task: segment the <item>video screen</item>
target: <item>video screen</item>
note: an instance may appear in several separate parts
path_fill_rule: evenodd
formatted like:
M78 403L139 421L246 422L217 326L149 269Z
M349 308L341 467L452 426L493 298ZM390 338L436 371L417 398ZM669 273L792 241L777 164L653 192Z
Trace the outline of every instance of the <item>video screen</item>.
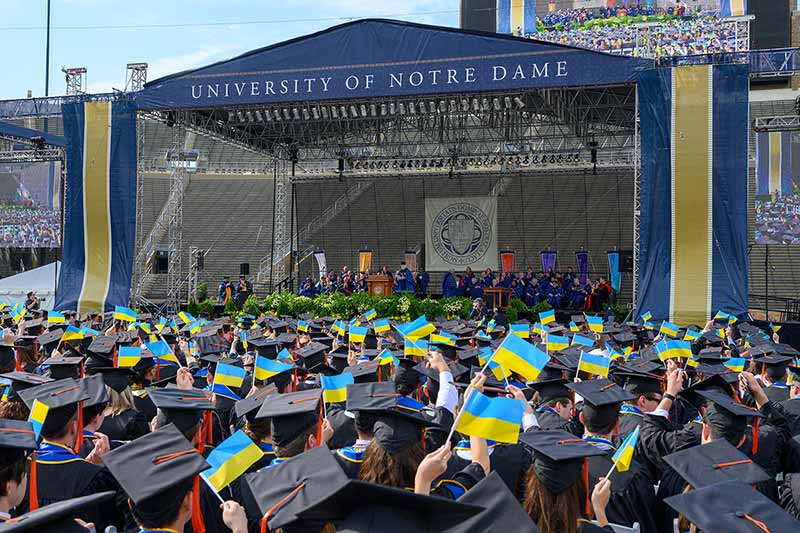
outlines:
M756 188L755 215L755 240L757 244L800 244L800 132L764 132L756 134Z
M59 248L61 241L60 221L61 215L61 162L55 162L0 164L0 248Z

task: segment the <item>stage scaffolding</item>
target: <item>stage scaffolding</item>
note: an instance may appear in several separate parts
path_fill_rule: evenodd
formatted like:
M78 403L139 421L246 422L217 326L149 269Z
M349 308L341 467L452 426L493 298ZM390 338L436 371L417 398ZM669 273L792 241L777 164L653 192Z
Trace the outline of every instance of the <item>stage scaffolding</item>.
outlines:
M159 120L174 128L178 147L180 132L193 132L269 157L274 181L273 244L262 259L255 279L267 290L289 286L298 261L309 252L307 240L362 194L376 180L409 176L452 177L504 173L492 194L501 194L513 179L534 179L538 176L591 171L628 171L633 179L639 179L638 113L635 84L577 88L564 88L393 98L186 109L147 112L147 118ZM169 198L149 235L142 235L141 218L137 218L137 249L133 295L144 298L155 279L149 269L159 243L170 253L167 305L176 306L185 298L190 273L182 270L182 203L188 177L180 165L172 166ZM294 189L296 184L327 181L346 182L345 192L305 227L298 227Z

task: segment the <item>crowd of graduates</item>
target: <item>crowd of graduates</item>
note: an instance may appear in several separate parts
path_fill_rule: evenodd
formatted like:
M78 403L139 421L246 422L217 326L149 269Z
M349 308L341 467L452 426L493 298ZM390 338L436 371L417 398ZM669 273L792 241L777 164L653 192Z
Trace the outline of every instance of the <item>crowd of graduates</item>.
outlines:
M482 312L473 320L420 317L400 322L379 317L373 308L356 317L225 316L215 319L188 315L158 316L121 307L105 314L28 310L17 304L0 312L5 329L0 347L0 531L74 532L116 530L136 532L502 532L587 533L637 525L642 532L781 533L800 530L800 377L796 349L780 342L779 326L765 331L746 320L720 311L704 327L658 322L647 312L636 322L619 323L588 313L557 315L553 310L539 314L537 322L508 323L501 310Z
M783 196L776 194L774 198L767 200L755 200L755 217L756 225L755 238L757 244L800 244L800 196L788 195Z
M56 248L60 245L61 223L61 217L59 211L45 208L33 207L23 207L12 205L0 205L0 247L7 248L15 247L24 248Z

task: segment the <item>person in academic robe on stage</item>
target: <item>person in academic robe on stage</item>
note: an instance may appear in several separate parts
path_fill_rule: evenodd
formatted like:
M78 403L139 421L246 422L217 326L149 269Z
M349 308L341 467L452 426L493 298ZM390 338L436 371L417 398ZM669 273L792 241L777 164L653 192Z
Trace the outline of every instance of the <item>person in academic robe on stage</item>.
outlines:
M220 301L223 306L225 305L234 297L235 289L234 285L230 282L230 278L227 276L225 276L220 284L218 291L218 297Z
M418 270L414 276L414 281L416 289L416 294L421 297L425 297L428 293L429 281L429 274L420 266Z
M456 296L457 287L457 283L454 271L451 268L445 275L442 282L442 297L445 298Z
M410 269L408 269L405 262L401 262L399 270L395 274L394 278L395 292L414 292L414 282L413 275Z
M249 296L253 294L253 290L252 283L243 275L239 277L239 281L236 286L236 292L237 304L240 308L242 306Z

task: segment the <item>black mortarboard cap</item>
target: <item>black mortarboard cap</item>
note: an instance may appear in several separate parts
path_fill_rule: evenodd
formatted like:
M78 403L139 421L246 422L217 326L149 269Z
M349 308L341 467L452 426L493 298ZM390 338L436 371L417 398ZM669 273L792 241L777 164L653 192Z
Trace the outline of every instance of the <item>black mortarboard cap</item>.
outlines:
M398 385L405 385L413 389L419 385L421 375L415 368L416 362L411 359L407 359L403 357L398 357L398 365L394 370L394 382Z
M540 405L558 398L568 398L571 396L571 392L566 386L567 381L559 376L559 377L547 380L538 380L527 385L532 389L538 392Z
M36 450L38 446L33 428L30 422L17 420L5 419L0 419L0 452L7 450ZM0 453L0 459L4 454ZM2 465L7 464L3 460Z
M203 411L214 411L214 404L207 393L198 389L158 388L147 388L149 396L159 411L159 425L170 423L174 424L181 432L185 433L194 428L201 422Z
M79 356L71 356L67 357L50 357L41 363L49 367L49 376L55 380L67 378L79 378L81 373L81 366L84 362L84 358Z
M338 521L336 532L341 533L438 533L463 522L481 511L480 506L425 495L421 495L402 489L352 479L343 488L326 491L325 496L316 501L297 514L304 519L320 522Z
M724 439L718 439L700 446L695 446L667 455L662 459L695 489L700 488L731 479L735 479L753 485L767 480L771 477L747 456Z
M87 529L76 522L75 518L81 515L81 509L95 507L114 498L115 492L107 491L85 496L61 501L42 507L0 524L0 532L15 532L34 531L38 533L87 533Z
M520 433L520 442L534 451L533 464L537 477L549 490L556 494L560 494L574 484L583 470L583 459L590 456L605 455L606 452L576 437L571 433L561 430L538 431Z
M444 533L470 533L479 531L485 533L539 533L539 529L523 509L516 497L510 490L498 473L494 471L458 499L459 504L469 504L478 506L485 509L478 514L455 526L444 530Z
M248 340L248 346L254 346L259 355L272 359L275 359L278 353L282 348L281 342L274 339L269 339L264 337L260 337Z
M273 443L279 446L287 444L293 440L305 430L316 423L319 415L319 407L321 400L321 389L316 389L284 394L270 395L265 398L256 416L257 419L266 418L271 418L272 437Z
M102 356L111 359L113 351L117 342L117 338L110 336L100 336L95 338L89 346L87 350L89 354Z
M362 383L378 381L378 374L380 365L380 361L376 360L361 363L351 366L345 368L341 373L348 373L352 374L355 382L358 383Z
M754 359L754 361L758 363L762 363L768 366L786 366L795 359L791 356L780 355L774 354L770 354Z
M234 407L236 416L241 417L245 416L250 420L255 420L258 412L266 398L270 395L278 393L276 385L270 384L251 395L236 402Z
M296 353L302 360L306 369L310 372L316 371L321 366L326 365L325 352L327 351L327 347L321 343L311 342L296 352Z
M636 372L617 372L613 375L617 378L623 378L624 382L623 389L638 396L650 394L661 394L662 390L661 386L663 379L657 375L651 374L647 374Z
M92 369L92 374L100 374L105 384L109 387L117 392L123 392L130 384L130 379L136 375L136 373L133 369L129 368L103 367L96 367Z
M667 498L665 502L705 533L750 533L763 531L780 532L800 531L800 522L787 513L779 506L747 484L740 481L731 480Z
M720 408L735 416L746 417L752 417L763 418L763 415L756 409L742 404L736 401L731 397L721 392L714 390L700 390L696 393Z
M601 407L607 405L616 404L631 400L637 397L619 386L608 379L598 379L565 384L567 387L583 397L585 405L587 403L597 407Z
M415 370L433 380L439 382L439 371L428 367L426 362L422 362L414 366ZM454 361L448 361L448 367L454 379L456 379L462 375L470 371L470 369Z
M160 506L171 488L181 484L210 467L203 457L174 425L169 424L120 447L106 453L102 458L105 465L137 507L141 506L145 508Z
M88 398L83 403L84 408L107 403L109 400L108 394L102 376L98 375L93 375L81 379L80 382Z
M48 345L57 344L60 340L64 332L60 330L52 330L46 332L38 337L38 341L40 346L49 347Z
M56 428L61 428L65 426L76 412L78 402L88 399L86 391L79 382L73 379L62 379L20 391L19 396L28 407L32 408L34 401L39 400L50 407L42 431L48 433Z
M3 374L0 374L0 378L8 379L11 383L7 395L9 399L17 398L20 391L54 381L53 379L43 376L22 371L14 371Z
M297 513L301 510L317 504L329 495L338 491L348 483L349 479L327 447L320 446L303 453L270 469L247 474L244 479L254 497L258 510L247 510L252 514L263 516L269 512L268 530L273 531L279 528L284 528L298 519Z

